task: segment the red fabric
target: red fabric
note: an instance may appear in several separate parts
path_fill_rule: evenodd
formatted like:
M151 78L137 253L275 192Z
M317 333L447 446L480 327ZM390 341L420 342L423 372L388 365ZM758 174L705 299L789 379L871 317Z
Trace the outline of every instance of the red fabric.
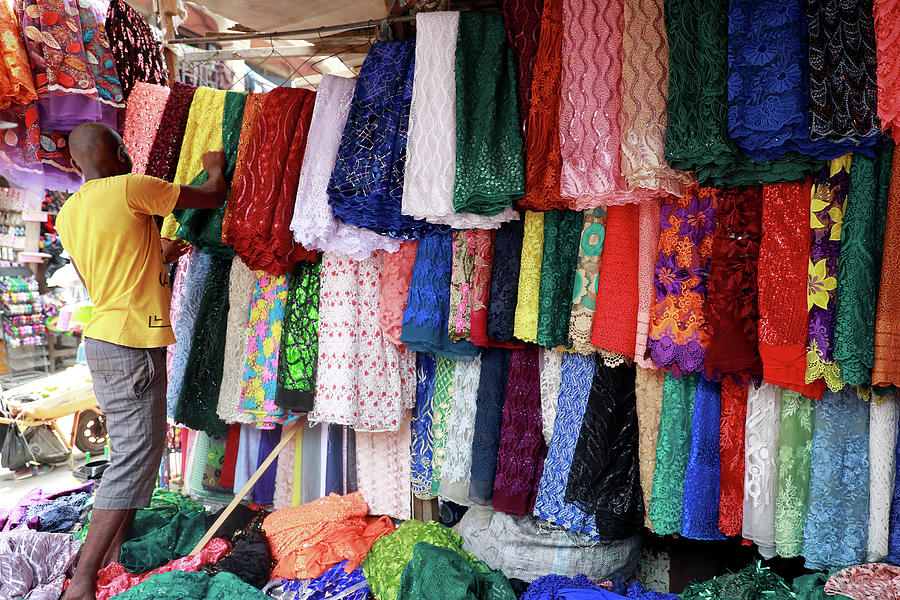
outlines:
M515 57L518 75L518 94L520 115L523 127L528 118L531 95L531 86L534 56L538 46L543 0L505 0L503 3L504 19L511 48Z
M277 275L287 274L298 260L314 260L316 255L295 243L290 228L300 171L316 94L308 90L291 88L278 88L268 92L247 146L243 168L233 183L228 202L230 220L224 237L249 268Z
M744 469L745 461L744 453L745 427L747 409L748 387L736 384L732 378L725 378L721 386L720 455L721 466L720 481L719 530L726 536L737 536L742 534L744 477L745 473Z
M610 206L607 211L606 233L599 279L591 342L596 347L634 358L635 349L638 305L639 221L639 206L635 204Z
M152 571L138 575L128 573L120 563L113 563L102 569L97 573L96 594L96 600L106 600L129 589L147 580L151 575L173 571L194 572L207 563L216 563L231 551L232 547L228 541L220 538L213 538L199 553L193 556L186 556L170 562Z
M475 263L473 272L472 291L472 304L470 320L470 341L477 346L488 347L525 348L524 344L513 342L503 342L487 337L487 323L493 261L494 245L497 230L483 230L477 229L475 233Z
M798 183L785 183L763 186L762 233L758 265L759 307L759 349L766 381L820 400L826 387L823 379L809 385L805 383L808 316L807 297L811 184L807 181Z
M225 489L232 489L234 485L235 471L239 446L240 434L240 424L236 423L230 426L228 431L225 448L225 453L221 470L220 483Z

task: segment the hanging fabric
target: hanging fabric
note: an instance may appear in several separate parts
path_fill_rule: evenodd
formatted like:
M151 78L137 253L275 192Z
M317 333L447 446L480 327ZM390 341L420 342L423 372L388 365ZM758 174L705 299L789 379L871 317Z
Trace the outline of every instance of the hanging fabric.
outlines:
M122 86L123 97L127 100L138 81L164 86L168 85L168 75L162 54L162 48L159 40L142 14L132 7L124 0L111 0L106 17L105 29L108 37L118 76Z
M549 211L544 213L543 249L540 273L538 321L536 335L537 343L543 347L549 348L568 345L569 321L580 242L584 219L584 213L575 211Z
M694 403L691 431L691 438L685 474L681 535L689 539L714 540L726 538L718 529L719 519L720 484L721 463L719 454L721 401L721 387L719 383L709 381L701 376L698 380Z
M897 289L898 273L894 266L900 258L900 146L895 147L891 173L891 181L887 207L882 268L875 325L874 352L874 365L872 376L872 385L900 385L900 341L898 337L900 333L896 331L896 324L900 318L900 300L893 291Z
M381 290L379 300L379 321L382 334L385 339L396 346L402 346L401 337L402 333L403 315L407 305L409 292L417 251L417 242L413 241L401 242L400 248L396 253L384 252L384 275L381 282Z
M606 208L600 207L585 212L577 253L577 260L574 275L574 289L568 326L568 342L575 351L584 354L591 354L597 350L591 343L591 335L593 319L597 303L598 284L606 232Z
M638 449L640 465L640 478L643 497L645 519L643 524L652 531L652 522L649 517L649 513L655 467L656 451L660 422L665 374L662 370L648 369L636 367L635 396L639 435Z
M123 140L133 162L132 173L144 174L146 170L150 152L160 126L170 90L166 87L142 82L138 82L135 86L133 92L128 101L125 114L125 126L123 136Z
M782 396L779 431L778 476L775 509L775 542L778 555L788 559L797 556L802 552L804 520L808 509L807 502L810 474L810 454L807 450L811 447L814 429L814 408L811 400L800 393L788 390L783 392Z
M776 555L775 518L778 477L778 456L782 389L765 381L759 388L749 391L745 432L745 468L742 537L756 543L760 554L765 558L772 558Z
M726 536L737 536L742 534L745 466L745 435L748 393L748 386L736 384L732 378L727 378L722 381L721 392L721 411L719 453L721 463L719 513L719 530Z

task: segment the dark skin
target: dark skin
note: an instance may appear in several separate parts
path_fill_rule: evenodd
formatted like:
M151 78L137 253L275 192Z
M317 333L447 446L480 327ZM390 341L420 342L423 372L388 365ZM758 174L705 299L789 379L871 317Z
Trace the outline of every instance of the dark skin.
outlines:
M121 548L133 523L136 509L108 510L93 508L90 526L78 563L75 574L61 600L95 600L97 571L112 562L118 562ZM69 147L73 166L83 174L85 181L128 174L132 168L132 161L121 139L113 129L98 123L87 123L77 127L69 136ZM203 165L209 176L207 182L199 186L181 186L178 200L175 207L179 209L213 209L223 205L226 198L226 184L224 176L225 158L223 152L207 152L202 158ZM165 262L172 262L185 253L189 245L180 240L161 240Z

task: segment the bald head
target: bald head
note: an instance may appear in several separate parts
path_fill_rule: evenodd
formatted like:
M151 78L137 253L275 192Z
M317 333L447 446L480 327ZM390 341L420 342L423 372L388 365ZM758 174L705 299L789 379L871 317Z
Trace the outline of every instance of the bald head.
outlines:
M88 122L78 126L70 133L68 142L70 154L74 165L84 174L86 180L125 174L131 171L131 160L121 138L117 132L105 124L94 122Z

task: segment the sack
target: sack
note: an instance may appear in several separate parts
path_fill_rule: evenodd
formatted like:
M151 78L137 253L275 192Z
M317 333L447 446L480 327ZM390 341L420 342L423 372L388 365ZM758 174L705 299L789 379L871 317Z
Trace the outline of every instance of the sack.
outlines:
M0 466L13 471L23 468L31 458L29 450L23 437L16 425L6 425L2 427L7 431L1 447L0 448Z
M56 464L65 462L68 458L69 452L55 433L51 430L49 426L43 425L42 426L30 427L24 432L25 441L27 442L35 461L44 464Z

